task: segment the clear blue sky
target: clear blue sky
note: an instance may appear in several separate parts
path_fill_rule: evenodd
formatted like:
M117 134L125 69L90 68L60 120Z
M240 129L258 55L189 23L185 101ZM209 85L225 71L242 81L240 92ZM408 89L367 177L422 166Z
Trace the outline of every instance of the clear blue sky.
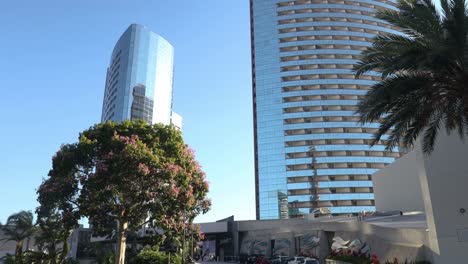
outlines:
M0 221L4 222L9 215L20 210L33 210L37 205L35 192L51 166L51 157L62 144L76 141L79 132L100 121L106 69L114 44L126 28L132 23L139 23L147 26L170 41L175 48L174 110L184 116L183 131L185 141L196 150L197 158L203 166L211 185L210 197L213 201L212 211L198 218L199 222L212 221L232 215L239 219L255 219L253 143L250 52L249 0L207 0L157 1L131 0L29 1L17 0L0 2L0 31L2 35L0 43L0 111L1 115L0 140Z

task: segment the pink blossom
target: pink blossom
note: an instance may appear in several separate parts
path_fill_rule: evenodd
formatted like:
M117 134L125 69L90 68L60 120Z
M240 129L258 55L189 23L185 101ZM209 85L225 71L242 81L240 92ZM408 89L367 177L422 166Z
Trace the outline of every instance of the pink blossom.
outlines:
M176 186L174 186L173 185L172 190L176 197L177 195L178 197L179 191L180 193L180 188Z
M193 198L193 193L189 192L185 192L185 198L189 199Z
M125 136L119 136L117 137L119 141L120 141L126 144L127 145L137 146L136 145L136 144L138 140L139 139L137 135L131 135L131 137Z
M209 189L209 182L208 181L204 181L203 183L206 190L208 191Z
M144 163L139 163L138 168L139 173L142 173L144 175L148 175L150 172L150 170L147 165L143 164Z
M178 174L183 170L179 165L166 162L164 165L165 169L164 170L171 175L174 176Z
M202 207L205 209L207 209L211 207L211 201L210 199L206 199L202 201Z
M182 152L183 155L191 158L194 158L195 154L195 151L186 145L185 145Z

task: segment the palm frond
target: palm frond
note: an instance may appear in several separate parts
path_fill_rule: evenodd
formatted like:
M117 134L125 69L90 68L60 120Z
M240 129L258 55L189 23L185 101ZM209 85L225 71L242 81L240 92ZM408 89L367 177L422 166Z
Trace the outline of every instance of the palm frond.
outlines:
M391 133L387 142L387 148L390 149L398 145L403 142L405 146L411 146L419 133L426 123L432 109L432 104L428 103L430 95L426 92L431 86L433 80L430 75L424 74L403 74L392 76L373 86L364 100L359 103L357 112L362 117L361 122L373 122L380 121L381 125L376 133L375 132L373 143L379 142L384 134ZM420 87L420 89L414 89L414 87Z
M20 211L20 212L10 215L2 229L8 239L18 241L22 240L30 236L34 231L34 219L33 215L31 211Z
M432 151L440 128L444 126L448 132L456 130L461 138L468 133L468 14L465 0L442 0L440 12L430 0L401 0L398 5L399 11L379 10L377 17L401 29L402 35L384 33L375 37L373 45L362 53L361 60L353 67L357 77L369 71L376 71L381 73L383 80L372 86L365 99L359 103L357 112L361 117L361 122L380 122L381 124L374 136L373 145L383 139L388 149L398 145L410 148L422 134L423 150L428 153Z
M441 20L437 9L431 0L409 0L405 1L399 1L399 6L398 4L399 11L382 10L377 13L377 17L394 25L400 28L401 31L412 38L425 38L432 39L440 34L442 29L440 22Z
M441 112L436 112L431 119L425 130L423 138L422 147L424 153L430 153L433 151L435 143L436 138L439 130L442 123L443 115Z
M418 70L420 66L416 62L424 61L427 59L429 50L424 43L411 39L405 36L388 34L386 35L376 36L372 47L363 51L361 61L355 65L354 69L353 69L358 77L366 72L373 70L376 71L381 72L384 78L392 74L399 72L405 72Z

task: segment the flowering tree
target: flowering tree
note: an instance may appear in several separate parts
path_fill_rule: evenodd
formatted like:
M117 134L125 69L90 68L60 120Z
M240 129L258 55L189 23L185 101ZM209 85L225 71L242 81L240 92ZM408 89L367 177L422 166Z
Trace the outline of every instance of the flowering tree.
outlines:
M99 124L81 133L78 143L62 146L53 159L63 161L60 166L54 166L49 174L49 178L41 186L39 190L40 196L59 196L64 191L66 198L51 207L58 208L61 213L75 220L79 217L87 217L95 235L110 236L115 232L117 240L116 263L123 264L125 260L126 239L129 230L137 230L145 225L160 228L169 233L179 232L192 222L196 215L207 212L211 203L206 197L208 185L200 165L195 159L193 151L184 143L180 132L170 126L158 125L149 125L142 121L133 122L127 121L122 123L111 123Z
M77 202L79 191L79 180L75 177L77 172L75 151L77 151L77 145L63 145L52 159L52 169L49 171L48 178L42 182L41 186L37 190L39 206L36 210L37 216L37 223L40 229L36 242L38 247L48 252L47 257L51 264L60 264L64 262L69 249L68 239L74 229L78 227L78 222L80 215Z

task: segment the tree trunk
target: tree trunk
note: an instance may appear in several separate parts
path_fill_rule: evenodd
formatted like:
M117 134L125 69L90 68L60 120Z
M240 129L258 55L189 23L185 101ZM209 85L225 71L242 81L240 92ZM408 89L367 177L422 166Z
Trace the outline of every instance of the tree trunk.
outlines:
M66 257L68 254L69 250L68 239L64 239L66 240L63 240L62 251L59 256L58 259L58 263L61 264L65 261Z
M21 241L17 241L15 252L15 262L18 264L22 264L22 252L23 244L23 240L19 240Z
M127 233L128 223L126 222L119 222L119 227L118 231L116 255L115 262L117 264L125 264L126 241L127 237Z
M56 248L55 242L51 243L51 244L48 249L49 253L50 260L50 264L55 264L57 263L57 259Z

